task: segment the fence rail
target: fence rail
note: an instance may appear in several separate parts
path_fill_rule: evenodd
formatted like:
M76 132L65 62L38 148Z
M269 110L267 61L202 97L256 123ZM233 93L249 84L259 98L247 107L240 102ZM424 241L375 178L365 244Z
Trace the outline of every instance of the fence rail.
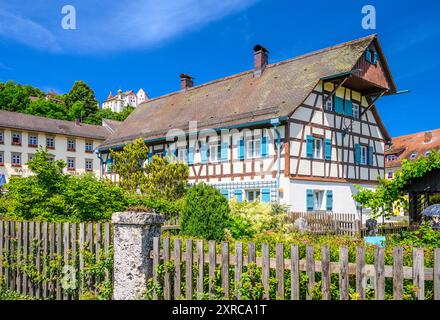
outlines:
M93 275L93 271L86 272L85 270L98 261L109 252L111 243L111 223L57 223L18 221L0 220L0 278L8 289L17 293L38 298L64 300L79 299L85 291L96 291L96 287L101 281L111 279L111 268L105 271L103 279Z
M288 212L288 218L292 223L301 218L307 222L307 226L306 228L307 232L318 234L334 234L339 235L354 236L360 232L361 228L361 222L357 220L355 214L350 214L326 212Z
M215 275L220 272L221 299L242 299L240 288L244 286L242 277L245 271L251 278L250 283L245 284L250 292L259 286L263 288L262 299L300 299L300 292L306 291L306 299L312 299L318 276L320 280L321 299L328 300L331 296L331 288L334 275L338 275L339 300L348 300L351 292L355 290L357 299L366 299L366 290L374 289L374 299L385 300L385 279L392 279L392 295L394 300L402 300L404 293L404 282L410 280L415 290L415 298L421 300L425 299L425 281L432 281L434 300L440 300L440 249L435 249L434 260L434 268L424 267L424 250L413 248L413 267L403 266L403 248L393 248L393 265L385 265L383 248L376 248L374 254L374 264L365 264L365 247L356 247L356 263L349 263L349 253L346 247L339 248L339 261L330 261L330 247L321 246L321 260L315 260L314 246L306 246L305 259L300 259L300 248L295 244L287 248L282 244L276 244L275 256L270 256L268 243L262 243L260 254L257 258L255 243L247 243L247 256L244 256L243 242L235 242L235 252L230 252L229 242L222 242L220 252L216 252L216 242L210 240L205 253L206 243L202 240L196 241L194 249L193 240L187 239L183 251L181 239L175 239L171 249L170 238L153 238L153 249L150 254L153 259L153 280L156 285L162 284L163 290L154 290L153 299L190 299L213 298L218 290L215 286ZM160 275L158 271L161 265L168 265L164 274ZM306 289L301 286L303 275L301 273L305 274L307 280ZM262 274L260 279L255 278L256 270ZM288 250L289 259L285 259L285 250ZM169 264L172 260L173 270L169 270ZM258 268L250 270L250 265ZM272 278L275 279L275 289L273 285Z

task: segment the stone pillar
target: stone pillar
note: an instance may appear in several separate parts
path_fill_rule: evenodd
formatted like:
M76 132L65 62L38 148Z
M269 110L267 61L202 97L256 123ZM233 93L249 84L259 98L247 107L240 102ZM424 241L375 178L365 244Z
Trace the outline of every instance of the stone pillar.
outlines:
M153 238L161 235L161 227L164 222L164 217L155 213L145 212L128 212L113 213L112 222L114 226L114 260L113 275L114 279L113 288L113 299L118 300L133 300L142 299L143 295L146 290L146 286L148 279L152 277L152 260L150 257L150 252L153 247Z

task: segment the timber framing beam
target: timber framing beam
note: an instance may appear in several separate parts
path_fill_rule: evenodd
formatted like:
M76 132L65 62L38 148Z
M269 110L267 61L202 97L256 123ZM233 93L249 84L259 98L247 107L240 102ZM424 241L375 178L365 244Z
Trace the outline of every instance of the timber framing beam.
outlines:
M338 89L342 87L349 78L351 78L352 75L351 74L347 76L333 89L333 91L324 99L323 106L325 106L326 102L334 96ZM323 86L325 83L324 81Z
M364 109L365 110L361 112L360 117L361 119L363 115L371 109L378 99L380 99L384 94L388 92L388 89L381 91L377 96L373 98L373 99L370 103L368 107Z

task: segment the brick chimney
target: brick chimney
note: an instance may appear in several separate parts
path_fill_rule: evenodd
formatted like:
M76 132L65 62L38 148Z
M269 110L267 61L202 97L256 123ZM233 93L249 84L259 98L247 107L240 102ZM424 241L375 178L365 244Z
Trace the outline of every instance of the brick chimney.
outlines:
M260 45L256 45L254 48L254 76L258 77L259 76L261 75L268 63L268 56L269 52L267 49Z
M185 90L189 88L193 87L194 83L193 78L190 76L186 74L181 74L180 77L181 86L181 90Z
M425 132L424 137L424 143L430 143L432 139L432 131L427 131L429 132Z

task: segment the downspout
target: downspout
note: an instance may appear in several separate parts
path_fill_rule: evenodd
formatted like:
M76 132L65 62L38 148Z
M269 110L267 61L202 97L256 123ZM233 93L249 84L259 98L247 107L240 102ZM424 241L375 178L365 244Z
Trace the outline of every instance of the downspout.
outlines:
M98 149L95 149L95 153L97 157L100 161L100 178L104 177L103 176L103 160L101 156L101 154Z
M276 182L276 186L277 202L281 201L280 200L280 196L279 192L280 186L280 181L281 161L281 136L278 127L280 124L280 119L278 118L274 118L276 119L271 119L271 123L274 128L275 132L277 136L277 167Z

